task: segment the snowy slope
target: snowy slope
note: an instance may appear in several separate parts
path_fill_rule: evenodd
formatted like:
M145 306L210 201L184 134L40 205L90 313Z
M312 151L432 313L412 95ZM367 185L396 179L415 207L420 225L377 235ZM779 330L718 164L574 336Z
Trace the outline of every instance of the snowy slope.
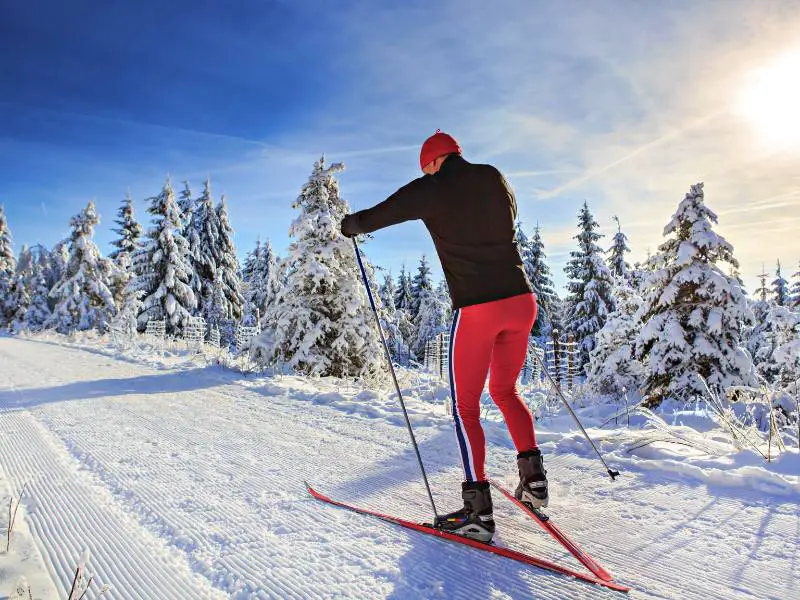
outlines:
M87 567L99 583L114 586L103 598L613 598L619 594L406 531L314 502L302 487L306 478L330 496L408 517L428 520L430 512L397 403L390 395L363 391L343 382L289 377L257 380L212 367L159 369L78 349L34 341L0 337L0 495L26 484L25 521L60 598L66 597L74 568L85 547L93 551ZM784 599L800 597L800 560L796 557L800 525L796 454L788 456L772 471L746 461L680 454L680 447L654 444L629 452L639 432L592 430L624 476L612 484L577 435L559 423L540 434L552 484L551 516L620 580L634 588L631 598ZM449 421L440 402L427 402L412 394L408 402L439 510L456 507L460 468ZM497 542L575 567L575 561L504 501L496 500ZM488 423L489 474L513 483L514 452L500 423ZM0 599L17 581L4 570L12 558L0 554ZM53 597L30 581L36 600ZM11 552L16 557L24 546L14 541Z

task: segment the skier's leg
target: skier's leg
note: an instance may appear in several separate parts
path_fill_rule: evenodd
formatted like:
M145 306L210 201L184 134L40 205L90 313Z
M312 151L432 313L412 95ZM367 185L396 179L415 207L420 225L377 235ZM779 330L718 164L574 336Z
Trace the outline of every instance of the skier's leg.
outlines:
M516 382L524 362L528 345L528 337L536 315L536 306L534 296L529 297L521 296L508 299L503 307L504 313L508 316L507 328L500 332L496 338L491 361L490 390L493 399L502 412L518 453L517 462L520 478L520 482L515 493L516 497L537 509L548 505L548 485L541 455L536 442L532 415L518 392Z
M515 446L519 453L536 448L533 417L520 395L517 386L517 380L524 363L528 347L528 338L536 313L536 305L532 295L528 296L516 296L503 301L502 307L507 328L500 332L495 339L491 360L489 392L503 415Z
M453 416L456 436L467 482L485 481L485 437L480 421L480 398L485 384L492 352L494 333L491 324L486 322L483 310L477 305L459 309L455 313L451 330L449 368Z

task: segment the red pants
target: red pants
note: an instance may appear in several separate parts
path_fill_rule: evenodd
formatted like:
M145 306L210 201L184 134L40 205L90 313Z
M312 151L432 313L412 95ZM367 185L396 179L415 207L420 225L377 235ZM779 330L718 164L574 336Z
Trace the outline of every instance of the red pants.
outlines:
M480 421L480 399L488 372L490 372L489 393L502 413L518 453L536 448L533 420L530 412L517 391L516 382L525 360L528 346L528 338L537 313L536 297L531 293L457 309L454 314L450 340L450 380L455 430L464 468L466 481L485 481L485 437Z

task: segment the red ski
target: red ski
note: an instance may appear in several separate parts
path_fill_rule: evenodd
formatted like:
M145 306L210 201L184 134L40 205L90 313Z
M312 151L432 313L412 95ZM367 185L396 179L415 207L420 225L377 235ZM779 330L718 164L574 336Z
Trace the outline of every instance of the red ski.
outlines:
M622 592L629 592L630 588L612 581L608 581L564 567L548 561L513 550L485 543L463 536L443 531L426 524L422 524L358 507L334 500L316 491L306 481L306 486L309 492L314 498L327 503L359 514L372 516L392 524L423 533L432 535L441 539L462 544L480 550L495 554L522 563L560 574L573 577L582 581Z
M517 499L511 492L495 481L490 481L491 485L524 511L530 516L547 532L598 578L608 582L613 581L613 577L590 556L586 553L559 528L555 525L549 517L537 509L533 509Z

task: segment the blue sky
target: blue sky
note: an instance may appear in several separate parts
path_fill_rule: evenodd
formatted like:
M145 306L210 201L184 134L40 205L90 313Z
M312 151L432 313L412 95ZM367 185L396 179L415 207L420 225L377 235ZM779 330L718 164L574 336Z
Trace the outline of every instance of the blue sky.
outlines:
M215 194L226 193L241 256L258 237L270 238L280 253L287 247L292 202L320 154L348 166L340 181L343 195L355 210L373 205L419 174L418 148L438 127L457 136L469 160L493 163L507 174L517 193L520 216L528 228L539 222L559 287L575 230L577 209L587 199L610 246L615 213L631 241L633 262L660 244L662 230L691 183L704 179L708 205L720 215L719 231L734 245L748 287L754 290L756 273L780 257L786 274L796 272L800 255L800 149L768 142L734 107L752 71L800 47L800 7L797 2L727 0L654 2L502 1L315 2L262 0L135 2L9 0L0 9L0 203L5 205L16 244L52 244L68 233L68 219L93 198L103 218L96 240L107 251L114 215L129 188L136 200L139 220L147 221L143 199L158 192L168 172L176 183L188 178L196 191L210 175ZM397 272L402 261L412 266L434 248L420 222L379 231L367 249L372 260Z

